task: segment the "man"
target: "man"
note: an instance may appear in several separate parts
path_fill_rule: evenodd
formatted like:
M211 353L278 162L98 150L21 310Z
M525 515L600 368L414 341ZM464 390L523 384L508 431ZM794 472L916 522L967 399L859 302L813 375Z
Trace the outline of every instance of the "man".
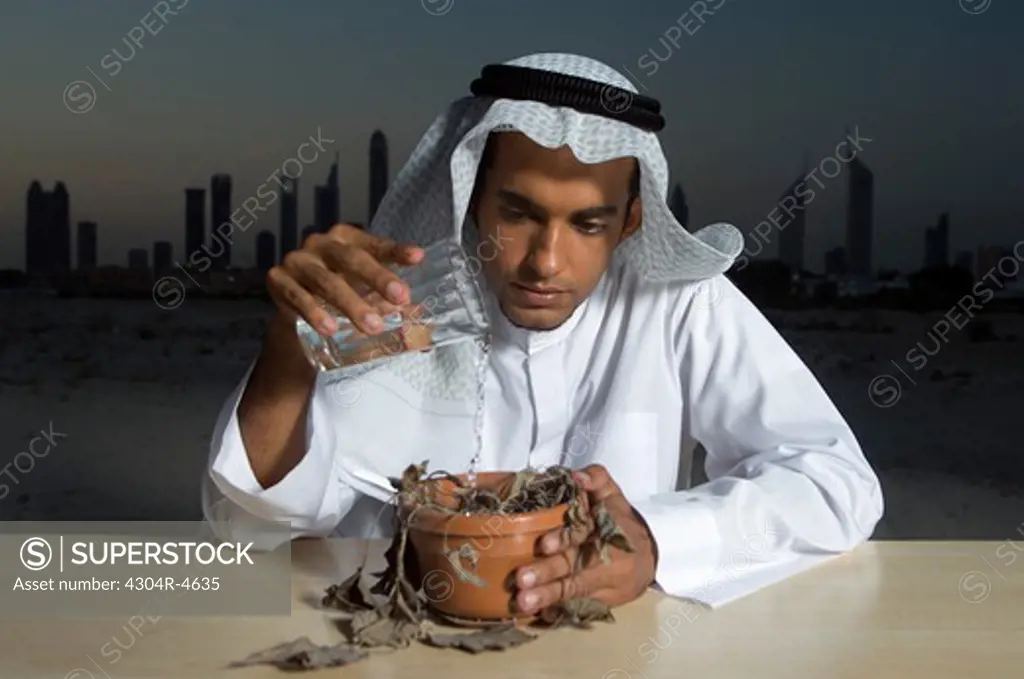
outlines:
M429 457L431 470L510 470L564 463L582 471L593 500L602 499L638 549L570 573L575 547L548 536L536 563L517 574L516 604L527 614L584 593L614 605L630 602L650 586L715 605L855 547L871 534L884 509L879 485L853 434L809 370L755 307L723 275L743 247L736 229L719 223L692 234L679 226L666 205L668 170L655 133L663 125L658 102L638 95L627 79L601 63L574 55L540 54L485 68L469 96L454 103L427 132L380 207L368 234L344 225L310 239L267 279L277 310L259 358L226 403L215 433L204 505L211 522L236 525L247 516L290 522L294 535L385 536L389 519L380 512L385 493L371 482ZM310 368L297 343L293 320L301 315L328 335L334 328L315 298L330 300L368 334L380 329L380 320L352 288L363 282L398 305L409 293L384 264L418 262L422 246L454 234L478 257L492 324L490 344L479 350L470 343L402 355L356 380L339 382ZM690 459L679 451L687 438L701 442L707 452L707 484L676 491L677 476L687 480ZM485 361L482 421L477 419L476 361Z

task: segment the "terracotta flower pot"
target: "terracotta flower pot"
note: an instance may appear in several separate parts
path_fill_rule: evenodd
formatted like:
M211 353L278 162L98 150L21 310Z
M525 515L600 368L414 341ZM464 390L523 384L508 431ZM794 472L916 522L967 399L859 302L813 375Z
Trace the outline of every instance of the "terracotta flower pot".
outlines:
M410 522L409 538L415 551L423 581L423 590L432 607L441 614L468 624L491 624L514 619L525 623L533 618L514 614L514 574L517 569L537 560L537 541L547 533L563 526L569 505L563 504L553 508L507 516L450 514L427 509L417 509ZM515 479L512 472L483 472L477 474L477 487L500 493ZM456 486L448 479L438 479L435 483L435 501L455 506L451 492ZM465 482L467 477L463 474L457 477Z

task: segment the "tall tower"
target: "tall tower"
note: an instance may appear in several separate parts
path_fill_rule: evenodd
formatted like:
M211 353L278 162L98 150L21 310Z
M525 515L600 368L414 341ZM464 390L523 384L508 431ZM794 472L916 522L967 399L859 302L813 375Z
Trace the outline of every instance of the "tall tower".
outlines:
M185 206L185 257L186 263L193 255L201 249L205 241L205 188L185 188L185 195L186 199Z
M231 236L226 238L217 233L217 229L223 224L230 224L231 206L232 182L230 175L219 173L212 176L211 181L211 240L209 253L214 262L214 269L224 271L231 265ZM233 235L234 229L233 225L230 230L226 227L221 230Z
M26 205L26 273L31 276L43 276L71 271L71 235L69 194L63 182L58 181L52 193L44 191L38 181L33 181L28 190Z
M55 273L63 273L71 270L71 234L69 196L67 189L63 182L58 181L50 197L50 224L47 249L50 254L50 272Z
M369 154L369 209L367 223L372 227L373 218L387 190L388 182L388 154L387 141L383 131L375 130L370 139Z
M872 273L873 207L873 174L857 155L849 163L849 177L846 216L846 251L849 273L854 276L863 278L870 277Z
M281 198L279 232L280 244L280 259L282 260L287 253L297 249L298 229L298 178L283 177Z
M334 162L331 167L325 185L315 186L314 201L314 220L318 231L322 233L329 231L331 227L340 222L340 193L338 173L339 155L336 151Z
M38 181L33 181L28 189L26 205L25 258L26 273L30 276L44 275L48 270L46 245L49 226L49 197Z
M261 230L257 236L256 241L256 254L257 268L264 273L268 271L274 266L276 257L275 248L275 236L270 230Z

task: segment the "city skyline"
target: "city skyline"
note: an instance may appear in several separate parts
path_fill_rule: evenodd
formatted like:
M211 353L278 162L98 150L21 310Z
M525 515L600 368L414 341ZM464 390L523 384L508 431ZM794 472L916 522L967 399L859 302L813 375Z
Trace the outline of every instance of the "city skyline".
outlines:
M231 203L231 176L219 172L211 176L210 225L205 225L205 188L186 187L182 236L187 248L177 257L171 241L154 241L151 268L146 247L129 247L127 268L166 272L174 268L199 272L250 269L266 271L299 245L297 230L299 204L297 176L278 177L280 206L276 232L266 227L253 232L255 262L231 262L232 245L238 240L240 224L238 213L242 210ZM773 253L767 236L762 233L746 241L739 269L746 268L743 259L780 261L792 270L816 273L850 275L866 280L887 269L877 264L873 251L874 177L870 169L856 156L848 158L845 241L824 252L819 266L806 262L806 207L815 194L807 189L807 165L780 196L778 206L789 218L772 218L778 230L772 234L777 245ZM25 270L29 273L84 271L115 264L97 263L97 222L80 220L72 230L69 209L70 194L60 180L51 193L42 190L38 181L33 181L26 195ZM950 262L950 214L942 212L936 225L923 228L922 268L953 265L974 272L973 263L1003 256L1009 251L1006 244L983 243L959 252ZM324 184L314 186L314 222L302 229L302 241L313 232L325 232L342 218L340 212L339 156L336 152ZM371 218L388 188L386 134L376 129L371 136L368 154L370 177L368 212ZM689 208L683 186L678 182L669 189L668 206L678 222L685 227L688 223ZM344 220L362 229L368 226L354 220Z
M862 159L875 175L873 265L907 270L921 266L921 227L946 211L953 221L951 252L1019 240L1024 231L1017 158L1024 149L1024 92L1014 86L1022 64L1012 30L1024 7L997 0L983 14L969 15L955 1L865 5L858 19L837 6L793 0L765 6L725 1L700 24L682 18L688 7L668 9L658 2L617 3L568 1L556 8L536 0L482 7L458 1L442 16L432 15L419 3L397 6L225 2L208 6L190 2L131 53L121 40L149 9L136 3L60 4L60 21L51 21L53 7L19 6L0 29L0 43L12 62L32 64L0 75L13 97L0 115L6 159L0 168L0 268L23 268L26 187L36 178L48 190L62 180L72 195L71 220L99 223L99 262L121 264L129 248L165 239L182 253L182 187L207 186L214 171L231 175L236 206L318 128L336 143L299 177L298 228L315 222L315 186L325 175L334 153L340 154L340 212L346 220L368 222L370 170L364 161L372 129L386 130L395 174L427 127L449 102L464 95L482 65L534 51L572 51L599 58L633 79L639 90L661 99L668 123L660 137L672 172L671 183L685 186L691 230L715 221L729 221L747 233L765 218L806 157L813 169L850 127L872 140ZM807 207L806 260L812 269L846 236L845 181L835 181ZM94 109L77 115L66 108L60 94L75 80L91 80L98 94ZM277 226L276 210L239 238L231 257L254 264L256 232ZM114 45L122 57L116 76L104 68ZM45 30L53 38L47 46L26 38Z
M210 201L207 207L205 187L184 188L184 218L181 235L186 248L176 257L172 241L159 240L153 243L152 268L148 262L148 249L134 244L128 250L128 268L165 272L174 267L193 269L200 273L252 267L249 263L232 259L233 245L257 221L255 212L263 212L279 204L277 232L265 227L255 231L255 268L266 271L300 244L298 233L298 176L292 176L285 167L275 179L277 186L259 194L267 204L241 202L238 207L232 199L232 176L218 171L210 177ZM79 220L75 231L70 213L70 194L63 182L58 181L53 191L44 191L38 181L33 181L26 195L24 271L30 275L58 274L74 270L83 271L116 264L97 262L98 222ZM302 240L315 231L324 233L340 221L339 154L335 154L325 182L314 187L314 222L302 229ZM369 143L368 160L372 180L369 190L369 213L373 214L388 189L386 135L380 130L375 130ZM246 223L238 214L247 209L252 222ZM295 166L300 174L304 164L297 160ZM362 229L363 223L347 220ZM208 206L210 219L205 221Z

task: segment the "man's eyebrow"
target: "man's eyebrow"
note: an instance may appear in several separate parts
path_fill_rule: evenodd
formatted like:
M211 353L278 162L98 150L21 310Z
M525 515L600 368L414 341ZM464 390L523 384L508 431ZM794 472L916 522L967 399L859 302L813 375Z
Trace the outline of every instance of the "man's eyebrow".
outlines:
M618 212L618 208L613 205L602 205L577 211L572 214L573 221L585 221L610 217L614 217Z
M543 212L541 208L524 196L508 189L502 189L498 191L498 197L505 202L528 211Z
M524 211L543 217L547 214L545 210L524 196L508 189L500 189L497 196L503 201ZM576 211L571 216L572 221L584 221L616 216L619 209L613 205L601 205Z

